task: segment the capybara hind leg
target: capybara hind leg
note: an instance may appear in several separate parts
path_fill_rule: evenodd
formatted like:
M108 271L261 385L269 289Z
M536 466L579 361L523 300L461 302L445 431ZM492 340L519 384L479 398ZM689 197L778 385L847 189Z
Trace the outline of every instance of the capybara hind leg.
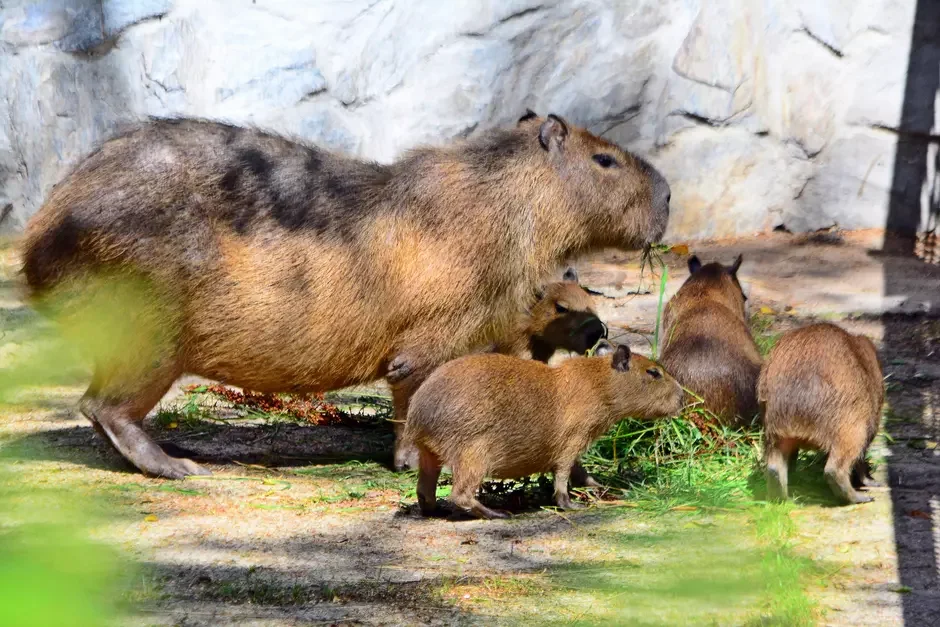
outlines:
M765 442L765 471L768 499L772 501L785 501L788 497L788 486L789 452L776 445Z
M476 517L485 519L508 518L509 514L488 508L478 501L476 496L485 474L483 470L474 464L462 464L456 465L453 469L453 486L451 496L451 500L458 508Z
M863 456L853 467L851 477L851 481L853 488L857 489L865 487L881 487L881 484L872 477L870 467L866 459Z
M107 385L92 384L80 403L80 410L93 424L98 432L126 459L143 472L153 476L180 479L188 475L204 475L210 473L191 460L170 457L148 436L141 426L142 420L175 380L175 375L166 374L159 383L155 380L148 388L131 393L124 389L109 389Z
M578 461L573 464L571 468L570 475L571 484L575 487L604 488L604 486L591 477L581 463Z
M872 497L857 492L851 485L851 473L854 463L848 460L843 456L830 454L824 472L827 482L835 495L847 503L863 503L873 501Z
M437 508L436 488L441 470L441 466L439 458L431 452L420 448L419 457L419 468L417 490L418 501L421 512L425 515L433 514Z

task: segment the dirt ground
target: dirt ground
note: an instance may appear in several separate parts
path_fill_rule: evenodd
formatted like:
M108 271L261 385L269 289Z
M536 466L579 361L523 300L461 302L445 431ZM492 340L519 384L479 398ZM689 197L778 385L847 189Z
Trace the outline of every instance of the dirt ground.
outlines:
M640 512L621 500L566 514L530 503L508 522L420 518L414 509L414 477L385 470L392 437L388 429L241 423L193 428L154 416L149 426L162 442L188 451L213 470L214 476L170 483L137 475L101 443L74 408L83 386L33 388L0 416L3 465L22 484L63 488L80 495L104 499L114 515L93 529L94 538L118 548L136 567L129 625L448 624L545 623L690 624L688 607L712 624L767 624L755 617L747 595L686 598L672 593L662 578L673 572L699 569L720 582L737 580L720 570L722 556L757 544L748 517L718 510ZM805 586L820 625L929 625L940 615L940 419L935 408L940 395L940 269L912 259L885 258L871 253L878 233L797 237L786 234L690 246L705 261L746 256L741 272L751 309L765 312L775 332L815 319L832 319L877 341L886 370L889 401L883 431L872 452L885 487L873 489L874 503L845 507L800 500L790 514L795 530L789 542L793 551L822 565L823 571ZM610 252L576 261L583 283L596 292L612 336L647 354L655 324L658 286L641 281L639 257ZM5 331L31 317L15 296L15 254L9 247L2 253L0 307ZM600 568L618 569L617 591L582 585L575 579ZM687 276L684 254L666 254L669 297ZM0 337L0 358L18 347L15 331ZM177 404L183 380L163 401L164 408Z

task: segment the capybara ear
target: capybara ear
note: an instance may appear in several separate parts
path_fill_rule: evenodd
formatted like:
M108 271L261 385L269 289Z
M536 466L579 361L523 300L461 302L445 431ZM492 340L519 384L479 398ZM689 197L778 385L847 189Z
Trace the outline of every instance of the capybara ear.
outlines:
M540 287L535 290L534 294L537 301L540 301L544 299L546 294L544 288L545 287Z
M573 267L569 266L563 274L562 281L569 282L578 283L579 279L577 270Z
M629 370L630 364L631 352L628 346L623 343L616 348L612 362L612 367L619 372L625 372Z
M702 263L696 255L692 255L688 260L688 266L690 273L694 274L697 271L702 267Z
M555 114L549 114L540 127L539 138L541 144L544 149L548 151L560 149L564 142L568 134L568 127L565 121Z
M735 276L741 265L743 260L743 255L739 254L729 269L729 273L733 276Z
M518 119L517 125L530 120L534 118L538 117L537 113L527 108L525 114Z
M606 340L602 340L598 342L594 350L594 356L605 356L610 354L614 352L613 346Z

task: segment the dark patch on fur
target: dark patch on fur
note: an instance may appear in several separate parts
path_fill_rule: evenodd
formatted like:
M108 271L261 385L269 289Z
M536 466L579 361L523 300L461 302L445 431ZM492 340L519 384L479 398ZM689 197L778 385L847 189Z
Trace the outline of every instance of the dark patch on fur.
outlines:
M36 291L41 290L51 285L75 259L79 252L80 230L78 223L72 216L66 216L61 222L46 232L42 238L35 242L33 246L26 251L23 269L29 286Z
M517 135L506 133L501 133L488 136L482 140L468 144L464 148L463 153L467 162L475 169L482 174L491 174L500 172L509 164L524 154L526 147L523 138Z
M308 149L305 160L305 169L308 173L313 174L317 173L321 169L323 160L317 151L313 149Z
M272 165L262 152L256 149L250 148L237 151L237 157L241 166L256 176L261 179L267 179L270 175Z
M222 190L229 193L234 192L238 184L239 174L238 170L233 168L234 169L229 169L221 179L219 185Z

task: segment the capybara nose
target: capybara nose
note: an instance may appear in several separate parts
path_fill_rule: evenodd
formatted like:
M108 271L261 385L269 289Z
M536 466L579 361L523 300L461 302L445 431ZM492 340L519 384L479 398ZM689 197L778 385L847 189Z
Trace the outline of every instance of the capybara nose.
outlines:
M584 326L584 338L587 344L586 349L593 346L603 337L607 337L607 328L599 318L591 318Z
M583 322L580 326L582 337L584 341L584 346L581 352L585 352L589 349L596 345L599 340L607 336L607 328L599 318L592 316Z
M671 189L665 177L654 167L644 160L640 160L650 180L652 188L651 201L650 225L647 242L651 243L658 242L664 233L667 225L670 211Z

